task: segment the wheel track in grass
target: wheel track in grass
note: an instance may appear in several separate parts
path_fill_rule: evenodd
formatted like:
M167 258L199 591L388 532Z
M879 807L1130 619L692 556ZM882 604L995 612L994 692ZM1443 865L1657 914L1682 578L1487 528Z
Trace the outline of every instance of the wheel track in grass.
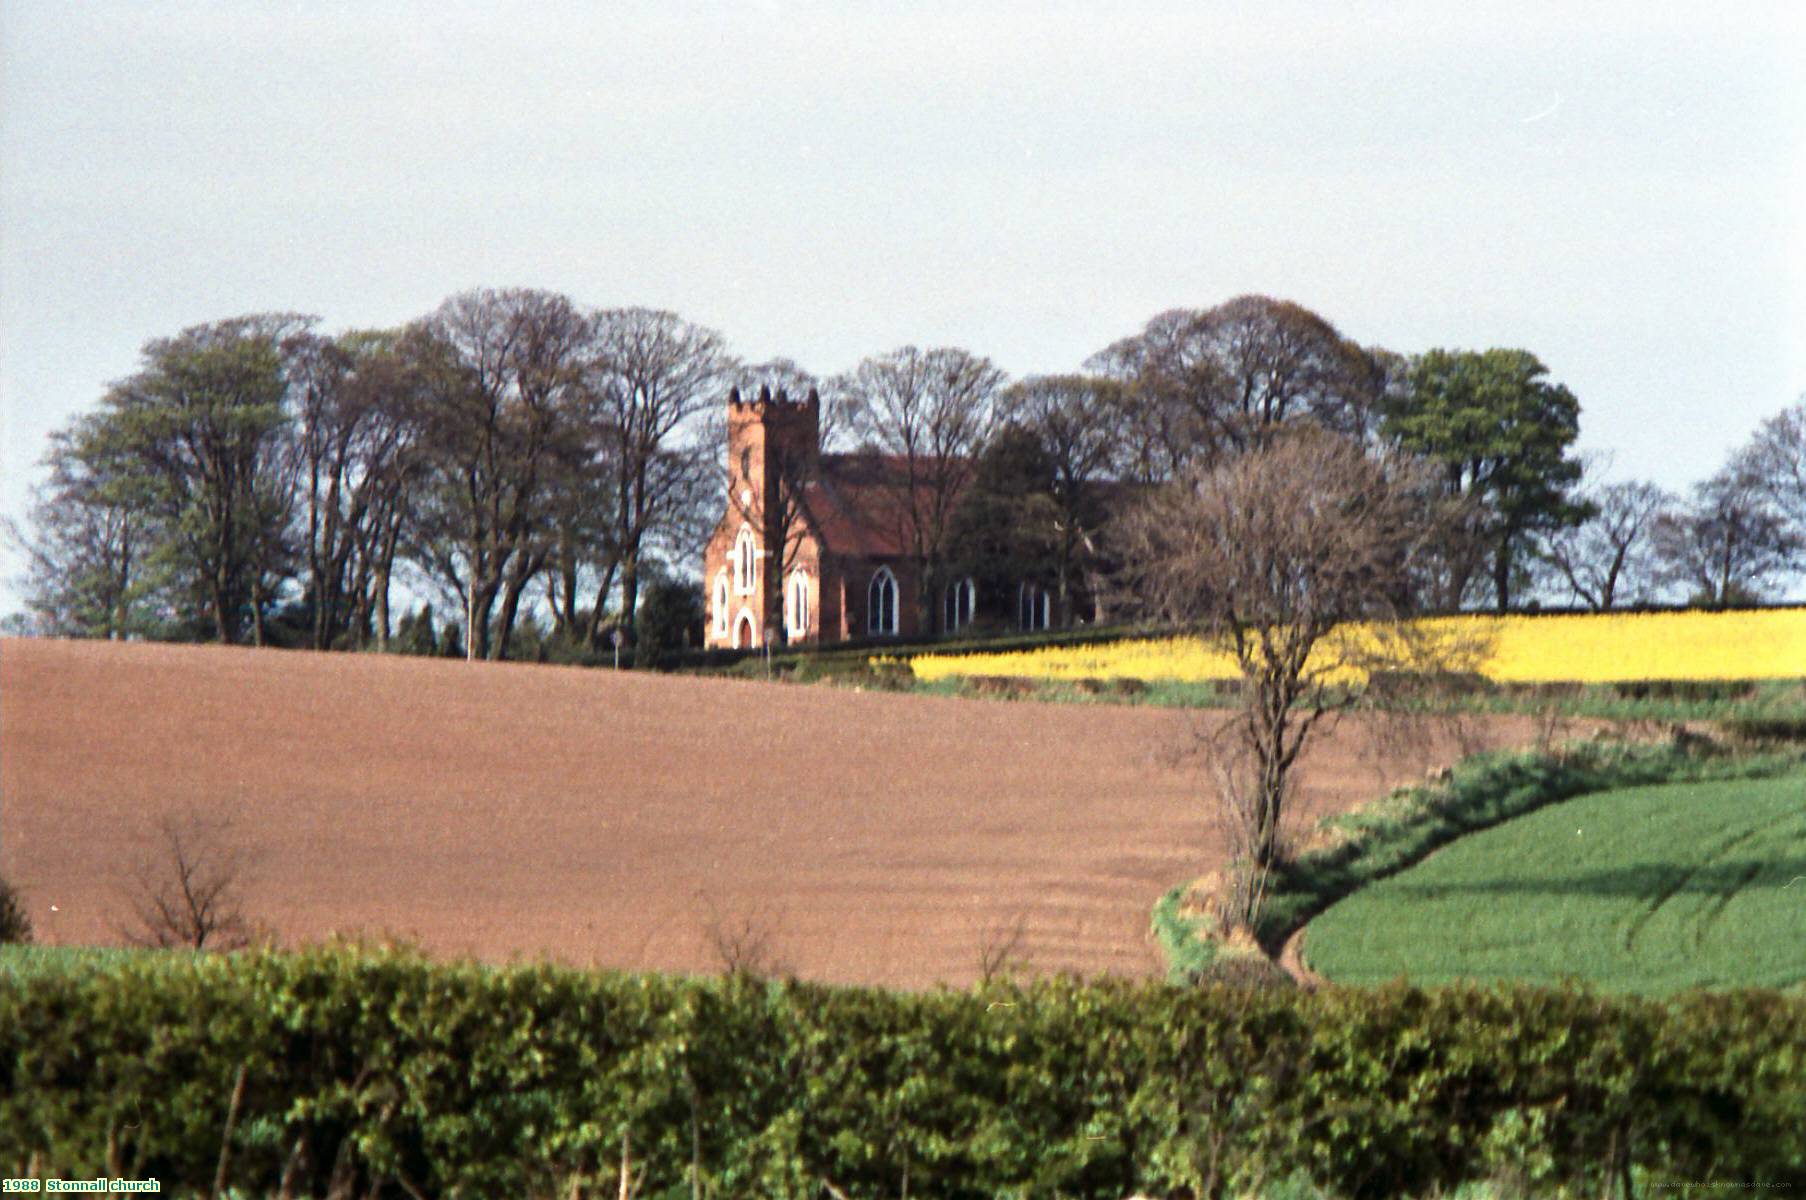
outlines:
M1761 835L1770 826L1759 824L1746 829L1720 844L1705 856L1675 875L1672 884L1659 890L1649 903L1627 927L1624 948L1627 953L1635 952L1637 939L1648 924L1665 905L1703 871L1738 848Z

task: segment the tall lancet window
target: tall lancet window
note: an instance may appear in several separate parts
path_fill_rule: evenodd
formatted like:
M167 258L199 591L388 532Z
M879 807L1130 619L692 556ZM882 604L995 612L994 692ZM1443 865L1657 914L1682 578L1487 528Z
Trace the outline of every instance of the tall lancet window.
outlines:
M735 588L737 593L746 594L753 592L756 584L757 540L750 528L743 527L736 541L734 557L735 577Z
M719 638L725 638L729 630L729 615L730 595L728 573L725 567L717 573L713 590L712 614L714 634Z
M806 571L799 569L792 572L788 581L786 601L786 630L788 638L795 640L807 637L811 619L810 596L810 578Z
M872 579L868 591L868 632L879 635L895 635L898 631L898 588L894 576L888 567L881 567Z

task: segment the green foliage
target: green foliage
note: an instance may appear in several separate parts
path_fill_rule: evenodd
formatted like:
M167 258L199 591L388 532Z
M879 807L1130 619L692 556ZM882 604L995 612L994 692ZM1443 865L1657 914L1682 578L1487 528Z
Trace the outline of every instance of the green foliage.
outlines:
M202 622L219 641L238 641L249 631L261 642L263 611L293 569L284 533L288 500L276 461L288 417L282 405L286 385L280 343L285 335L304 328L312 319L274 313L213 323L146 344L141 371L112 387L92 421L93 435L106 444L115 492L139 499L150 518L139 553L143 574L155 583L190 625Z
M437 656L456 659L466 657L466 648L463 638L463 626L455 620L446 622L441 633L437 650Z
M906 995L804 984L587 974L544 966L434 965L402 952L332 948L291 955L134 955L69 971L0 972L0 1173L154 1177L186 1187L212 1177L224 1135L232 1149L228 1183L242 1194L402 1193L441 1196L613 1194L623 1144L648 1196L822 1196L1012 1196L1121 1197L1132 1194L1397 1196L1431 1194L1515 1169L1539 1192L1598 1187L1619 1167L1653 1178L1774 1182L1806 1168L1806 999L1756 991L1655 1002L1534 988L1323 992L1055 980ZM226 1119L239 1072L245 1084L236 1124Z
M1579 430L1579 403L1566 387L1546 381L1547 368L1526 350L1493 349L1479 352L1434 349L1415 358L1411 364L1409 393L1388 405L1382 432L1406 449L1434 460L1443 468L1448 494L1474 503L1481 519L1472 533L1488 549L1496 604L1501 612L1509 608L1511 591L1536 535L1577 523L1591 511L1569 498L1582 473L1579 462L1567 456ZM1457 563L1445 603L1452 606L1461 602L1471 569Z
M1806 742L1806 716L1793 717L1743 717L1725 721L1724 728L1726 733L1742 741L1754 743Z
M1218 943L1198 928L1196 922L1182 911L1188 887L1181 885L1167 891L1154 906L1150 931L1159 943L1168 964L1168 981L1177 985L1196 982L1217 956Z
M431 657L438 653L438 636L432 603L426 603L418 610L404 614L397 626L395 634L390 643L391 651L402 654Z
M972 482L962 494L949 530L948 563L950 574L975 576L983 593L998 594L1024 580L1050 584L1052 564L1057 553L1058 509L1054 496L1055 467L1034 432L1019 426L1008 426L995 435L975 466Z
M1605 684L1554 683L1487 685L1467 690L1406 689L1399 697L1368 696L1376 707L1408 711L1453 712L1530 713L1546 716L1589 717L1609 720L1675 722L1706 721L1734 722L1745 719L1806 719L1806 687L1799 681L1775 680L1754 681L1646 680Z
M29 943L32 939L32 927L18 895L4 878L0 876L0 944L17 943Z
M657 579L642 591L637 624L638 654L649 662L668 652L685 650L701 645L706 618L703 589L699 582L667 577Z

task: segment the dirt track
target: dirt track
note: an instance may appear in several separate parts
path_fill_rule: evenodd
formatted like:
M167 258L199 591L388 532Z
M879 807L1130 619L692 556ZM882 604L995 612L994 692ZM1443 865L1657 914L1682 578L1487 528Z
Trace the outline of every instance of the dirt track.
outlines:
M1145 936L1150 904L1166 888L1221 862L1222 848L1204 810L1200 772L1168 765L1192 718L1172 711L971 701L810 687L528 666L214 648L7 640L0 644L0 870L22 893L41 941L111 943L130 908L126 880L160 814L192 810L232 819L235 839L255 855L244 907L290 942L338 930L406 935L434 951L502 960L546 954L569 962L639 969L716 970L709 925L767 932L775 961L805 977L907 987L974 979L983 947L1022 925L1015 957L1031 970L1157 974L1160 956ZM1377 760L1370 735L1345 722L1308 762L1302 813L1311 817L1362 799L1452 753L1452 747L1417 745ZM1525 721L1495 724L1489 739L1527 737Z

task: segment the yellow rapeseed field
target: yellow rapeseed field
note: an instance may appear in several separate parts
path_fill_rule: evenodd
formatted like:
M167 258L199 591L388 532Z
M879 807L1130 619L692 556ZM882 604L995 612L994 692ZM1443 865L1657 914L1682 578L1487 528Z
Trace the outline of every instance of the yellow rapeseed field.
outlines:
M1477 660L1468 665L1494 681L1610 683L1619 681L1806 678L1806 608L1720 613L1696 611L1625 614L1468 616L1427 620L1425 631L1469 646ZM1194 638L1135 639L1095 646L1050 647L1019 652L916 656L908 661L916 677L926 680L962 675L1073 679L1085 678L1196 681L1230 678L1237 672L1232 655L1206 647Z

